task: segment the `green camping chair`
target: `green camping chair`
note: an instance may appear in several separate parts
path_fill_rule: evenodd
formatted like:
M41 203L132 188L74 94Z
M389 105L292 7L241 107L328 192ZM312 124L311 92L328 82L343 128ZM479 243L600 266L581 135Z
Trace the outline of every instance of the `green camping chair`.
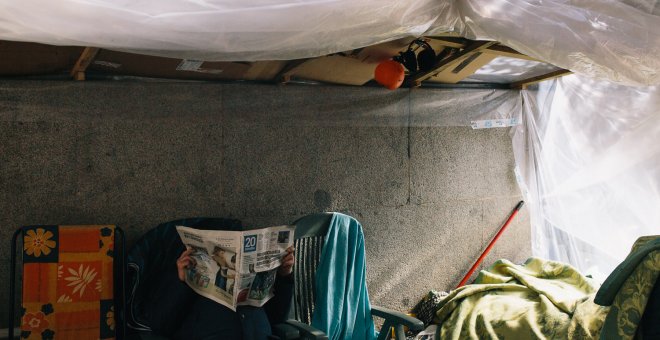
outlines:
M295 222L296 228L294 240L296 261L293 274L295 282L294 295L294 300L292 304L291 318L283 325L274 325L274 334L282 339L329 339L325 333L310 326L315 304L314 288L316 284L316 270L320 262L325 236L334 213L318 213L303 217ZM397 339L405 339L404 326L414 331L419 331L423 330L423 324L420 320L400 312L376 306L371 306L371 315L385 319L378 338L378 340L389 339L391 335L390 329L394 327L395 334Z

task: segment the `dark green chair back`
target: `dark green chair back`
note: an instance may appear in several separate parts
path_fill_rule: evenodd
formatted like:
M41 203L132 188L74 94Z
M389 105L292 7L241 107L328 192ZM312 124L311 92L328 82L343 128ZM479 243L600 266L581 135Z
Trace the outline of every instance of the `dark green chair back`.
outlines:
M314 289L316 283L315 274L319 264L326 234L334 213L319 213L306 216L294 222L296 226L294 242L295 250L296 264L293 271L295 284L294 286L293 307L293 318L310 325L315 302Z
M293 306L288 319L294 319L299 322L291 321L287 324L296 328L300 333L299 337L295 334L291 337L287 334L280 334L282 339L297 339L301 338L320 339L329 339L326 335L310 326L315 304L315 298L316 272L319 265L325 240L330 224L335 214L329 212L309 215L301 218L294 223L296 227L294 241L296 262L293 269L294 279L294 287ZM405 339L404 325L414 331L421 331L424 325L420 320L397 311L372 305L370 315L385 319L378 338L379 340L388 339L391 333L389 329L394 328L398 339Z

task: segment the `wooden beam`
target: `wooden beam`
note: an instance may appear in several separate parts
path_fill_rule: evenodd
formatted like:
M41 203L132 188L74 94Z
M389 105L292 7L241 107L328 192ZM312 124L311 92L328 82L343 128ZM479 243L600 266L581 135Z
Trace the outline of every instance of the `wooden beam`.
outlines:
M560 77L567 75L572 74L572 71L564 69L560 69L549 73L534 77L533 77L516 82L510 84L511 89L526 89L530 85L538 83L543 81L552 79Z
M526 55L519 52L509 47L497 44L490 47L483 52L487 53L494 54L498 56L508 57L527 60L540 62L544 62L537 59Z
M473 54L481 51L497 43L494 41L473 41L463 49L444 59L436 61L435 65L428 71L421 71L414 73L409 76L408 84L412 86L419 86L421 82L453 66Z
M486 53L493 54L500 56L509 57L528 60L542 62L539 60L521 53L509 47L502 45L498 43L493 45L489 47L482 52ZM446 37L434 37L432 36L427 38L429 38L441 45L448 47L459 48L463 48L469 44L470 40L464 38Z
M374 78L374 71L377 65L373 63L364 63L357 58L349 56L334 55L322 57L312 59L296 67L292 75L299 79L313 80L328 83L359 86L363 85Z
M273 79L274 82L281 84L285 84L290 81L291 77L295 70L297 68L305 63L311 59L309 58L293 60L287 63L278 73Z
M469 44L470 40L460 37L449 37L441 36L443 37L431 36L427 37L428 38L439 43L439 44L447 47L458 48L463 48Z
M497 56L492 54L486 53L476 52L456 62L456 66L450 67L428 79L429 82L452 83L454 84L472 75L479 69L493 60Z
M70 73L73 78L80 81L85 80L85 72L88 67L92 62L96 56L100 49L93 47L86 47L83 51L72 69Z

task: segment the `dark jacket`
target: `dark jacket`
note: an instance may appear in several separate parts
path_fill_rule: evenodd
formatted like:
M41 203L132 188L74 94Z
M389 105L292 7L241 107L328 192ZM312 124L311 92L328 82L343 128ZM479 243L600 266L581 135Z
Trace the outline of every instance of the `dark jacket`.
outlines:
M164 279L154 292L154 302L148 310L147 317L154 333L175 339L264 340L271 334L271 324L283 322L288 314L289 307L293 290L293 282L292 275L285 277L278 277L275 283L275 296L265 304L263 308L248 306L239 306L236 312L196 293L184 283L178 280L175 266L173 270L166 273Z
M180 225L209 230L243 230L240 221L236 220L216 218L194 218L174 221L162 224L151 230L138 240L129 253L128 264L128 299L127 304L129 325L135 329L150 329L156 334L176 339L265 340L271 333L271 325L282 322L287 317L293 293L293 277L278 277L275 283L275 296L262 307L240 306L235 312L211 300L199 295L177 278L176 260L185 249L174 227Z

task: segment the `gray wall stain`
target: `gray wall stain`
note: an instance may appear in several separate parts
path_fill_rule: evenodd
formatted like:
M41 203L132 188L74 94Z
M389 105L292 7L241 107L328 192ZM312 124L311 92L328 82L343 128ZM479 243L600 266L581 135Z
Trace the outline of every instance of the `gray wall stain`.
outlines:
M330 209L332 205L332 196L327 191L321 190L319 189L314 192L314 204L316 208L320 211L326 211Z

